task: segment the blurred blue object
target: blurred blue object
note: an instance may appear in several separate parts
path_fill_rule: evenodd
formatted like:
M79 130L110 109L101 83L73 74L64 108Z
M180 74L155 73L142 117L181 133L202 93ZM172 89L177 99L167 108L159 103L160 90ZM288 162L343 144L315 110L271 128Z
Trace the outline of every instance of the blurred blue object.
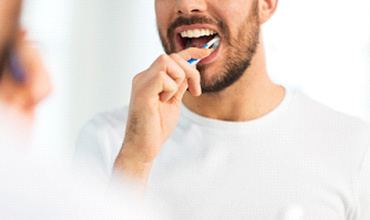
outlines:
M22 83L26 81L26 75L23 67L19 58L18 54L13 50L10 55L10 62L9 60L10 71L15 81L19 83Z

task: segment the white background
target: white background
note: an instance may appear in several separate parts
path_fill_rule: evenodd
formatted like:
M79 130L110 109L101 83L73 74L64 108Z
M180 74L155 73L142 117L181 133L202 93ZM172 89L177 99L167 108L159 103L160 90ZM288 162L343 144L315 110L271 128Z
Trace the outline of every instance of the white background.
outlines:
M126 105L129 101L131 80L135 74L145 69L162 51L156 30L154 12L154 0L104 0L29 0L25 3L23 22L30 32L30 36L38 42L53 80L54 92L42 105L38 112L38 119L36 124L35 143L45 153L69 158L73 153L74 144L79 130L87 120L97 113ZM365 119L370 121L370 4L368 0L325 0L280 0L277 12L270 22L264 25L264 35L270 75L277 82L302 90L312 97L340 111Z

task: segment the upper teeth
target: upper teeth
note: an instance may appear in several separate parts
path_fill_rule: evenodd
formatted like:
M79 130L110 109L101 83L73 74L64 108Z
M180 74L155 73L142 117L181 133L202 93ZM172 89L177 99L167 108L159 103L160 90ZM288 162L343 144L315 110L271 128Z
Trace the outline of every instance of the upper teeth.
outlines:
M194 30L190 30L184 31L180 33L181 37L186 38L198 38L206 36L215 35L213 34L217 33L212 30L208 29L192 29Z

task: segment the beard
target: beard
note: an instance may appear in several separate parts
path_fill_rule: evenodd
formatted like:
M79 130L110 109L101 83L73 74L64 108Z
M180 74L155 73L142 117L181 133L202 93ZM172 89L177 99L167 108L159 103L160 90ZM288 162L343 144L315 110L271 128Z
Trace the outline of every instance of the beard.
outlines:
M174 29L182 25L201 24L213 24L217 25L222 34L222 41L224 53L222 64L219 70L215 70L218 72L210 77L206 78L206 72L210 64L198 64L197 68L200 73L202 93L218 93L231 86L241 78L250 66L259 44L260 27L260 23L258 15L258 6L257 1L254 1L251 9L249 15L240 27L236 36L231 36L228 26L222 21L214 21L211 19L205 17L195 16L188 18L180 17L173 22L168 29L167 35L170 40L166 40L163 34L159 31L160 38L164 49L167 54L175 53L175 38Z

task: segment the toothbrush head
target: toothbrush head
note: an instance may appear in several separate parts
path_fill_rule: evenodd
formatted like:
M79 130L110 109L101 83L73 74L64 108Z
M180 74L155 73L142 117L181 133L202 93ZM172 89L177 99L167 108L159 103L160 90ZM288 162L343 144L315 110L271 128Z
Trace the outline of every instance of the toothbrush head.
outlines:
M215 39L215 41L211 46L210 48L213 49L217 49L219 47L220 43L220 38L218 37L213 38Z
M204 48L209 49L217 49L219 47L220 43L220 38L217 36L215 37L204 46Z

